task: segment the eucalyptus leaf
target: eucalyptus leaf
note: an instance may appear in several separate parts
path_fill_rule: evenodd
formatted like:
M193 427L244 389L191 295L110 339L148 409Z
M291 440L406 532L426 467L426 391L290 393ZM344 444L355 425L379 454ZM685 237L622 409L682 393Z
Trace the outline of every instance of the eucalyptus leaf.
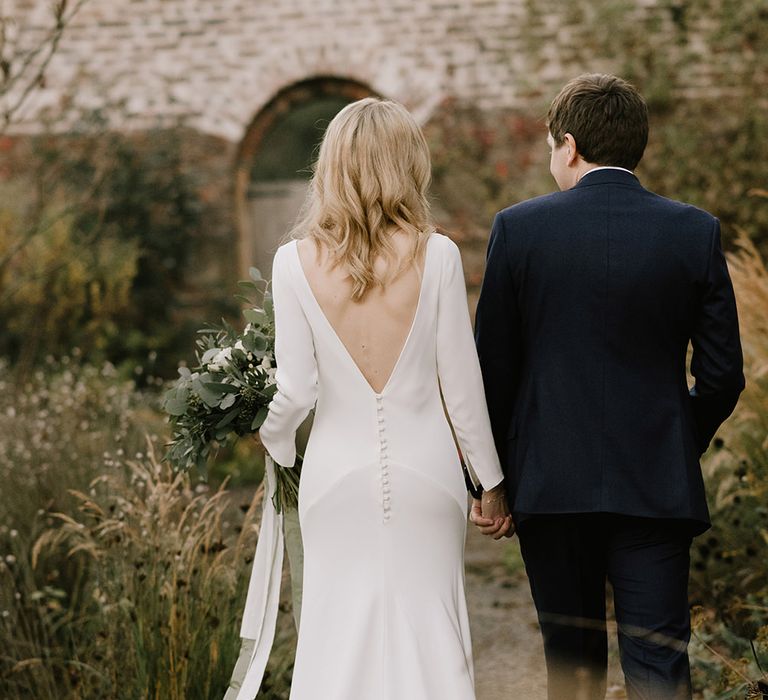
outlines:
M238 334L230 324L223 317L221 318L222 324L222 329L220 332L226 339L230 341L228 344L233 344L238 336Z
M207 382L202 382L207 389L211 391L216 391L226 393L239 393L240 389L236 386L232 384L221 382L217 382L205 381Z
M193 388L201 400L207 405L212 407L216 407L220 399L220 395L207 388L202 380L200 378L193 380Z
M266 314L262 308L252 307L254 308L243 309L243 317L250 323L257 325L262 325L268 320Z
M243 287L255 290L255 291L259 291L259 286L250 280L237 280L237 284Z
M215 426L216 429L220 429L227 425L240 413L241 408L242 407L238 406L224 415L224 416ZM217 439L218 437L218 431L217 433Z
M259 269L255 267L249 267L249 275L255 282L263 281L262 275Z
M237 395L233 393L228 393L221 401L219 404L219 409L226 409L232 406L235 402L237 398Z
M187 405L185 401L178 399L172 399L164 404L164 410L169 414L173 416L180 416L185 414L187 409Z
M272 384L265 387L260 393L268 399L271 399L277 391L277 384Z
M229 372L242 383L245 384L246 382L245 378L242 372L232 363L229 367Z
M251 430L255 431L262 425L268 413L268 408L265 406L261 406L258 410L251 424Z

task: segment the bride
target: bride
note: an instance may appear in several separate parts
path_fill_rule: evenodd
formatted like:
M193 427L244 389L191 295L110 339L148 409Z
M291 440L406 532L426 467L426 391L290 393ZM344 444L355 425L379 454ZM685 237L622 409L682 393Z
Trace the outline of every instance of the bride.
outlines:
M469 506L458 446L474 483L483 485L482 516L492 522L496 538L513 531L499 462L494 446L474 342L459 249L450 238L433 230L427 198L431 167L426 139L408 111L395 102L368 97L348 105L331 121L322 142L303 215L289 241L277 248L272 269L277 390L259 434L264 446L276 464L290 468L295 464L295 431L314 406L315 416L305 453L299 491L299 517L304 547L303 598L290 700L474 700L473 662L464 586L463 556Z

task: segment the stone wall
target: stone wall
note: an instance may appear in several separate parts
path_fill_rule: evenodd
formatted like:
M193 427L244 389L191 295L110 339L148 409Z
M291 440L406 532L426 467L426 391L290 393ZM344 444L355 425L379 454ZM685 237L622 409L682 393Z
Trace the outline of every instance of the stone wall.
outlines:
M727 15L726 0L568 0L86 0L66 31L40 88L34 91L9 133L16 136L46 130L71 131L81 110L100 107L112 128L127 131L182 124L196 137L190 139L189 166L199 171L209 210L210 238L196 275L200 298L214 279L242 277L242 226L238 221L237 171L253 125L278 94L303 81L324 77L346 80L404 103L432 135L436 162L446 172L437 180L437 199L469 199L464 211L435 209L442 223L463 248L470 298L474 298L481 279L487 230L494 209L553 185L548 179L540 119L550 99L565 80L584 71L604 70L633 77L654 106L679 98L731 96L742 88L755 48L742 41L723 45L718 23ZM508 184L490 198L487 187L471 199L479 173L437 153L440 141L450 134L453 110L461 110L465 131L473 113L491 115L494 125L512 121L505 151L492 139L485 147L502 155L486 156L489 168L511 169ZM6 0L1 11L17 20L9 30L8 52L33 47L49 29L48 3L41 0Z
M584 70L622 70L602 49L616 39L609 29L619 16L632 15L642 33L654 32L670 56L684 52L690 59L683 90L688 94L727 89L728 67L740 57L718 52L705 18L687 19L684 1L654 0L601 2L533 0L87 0L67 30L46 75L45 85L29 102L17 131L35 130L45 109L58 113L63 101L73 106L115 105L113 117L118 128L141 128L171 118L184 117L192 128L234 141L240 140L249 121L282 88L313 76L328 75L357 80L378 93L404 102L424 123L441 100L450 97L474 103L483 110L496 107L540 107L566 78ZM31 47L50 25L44 0L11 0L4 3L5 12L18 21L10 46ZM68 120L58 118L57 125L66 130ZM712 79L727 76L722 83Z

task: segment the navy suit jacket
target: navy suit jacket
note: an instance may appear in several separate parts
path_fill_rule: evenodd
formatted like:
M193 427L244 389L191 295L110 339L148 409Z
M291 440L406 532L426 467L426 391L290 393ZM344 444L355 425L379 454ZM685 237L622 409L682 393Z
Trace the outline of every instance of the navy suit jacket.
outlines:
M719 220L701 209L661 197L645 189L633 174L615 168L586 173L574 188L529 200L499 211L493 222L475 323L475 336L496 447L504 470L510 507L518 522L532 514L602 512L689 520L695 532L703 532L710 523L699 460L720 424L731 414L745 385L735 297L721 246ZM689 390L685 363L690 340L693 348L691 371L696 384Z

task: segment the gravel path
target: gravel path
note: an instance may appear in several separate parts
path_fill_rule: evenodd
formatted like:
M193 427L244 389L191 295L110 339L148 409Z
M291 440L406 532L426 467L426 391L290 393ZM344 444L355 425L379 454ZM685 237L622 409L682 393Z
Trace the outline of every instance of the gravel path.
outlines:
M465 550L465 584L467 595L473 644L477 700L546 700L546 680L542 644L535 611L516 538L503 538L497 541L483 535L470 523ZM605 698L625 698L615 639L615 631L611 632L609 652L609 690Z

